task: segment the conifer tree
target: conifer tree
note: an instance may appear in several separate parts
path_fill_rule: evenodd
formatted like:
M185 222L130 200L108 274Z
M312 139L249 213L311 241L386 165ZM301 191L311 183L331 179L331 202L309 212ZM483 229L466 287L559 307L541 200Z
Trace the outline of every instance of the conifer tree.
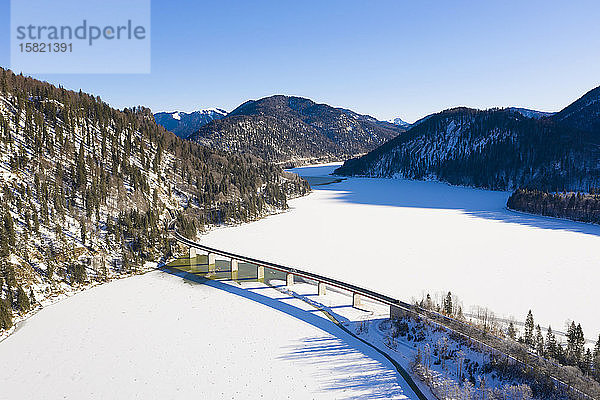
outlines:
M593 370L595 378L600 381L600 334L594 348L593 357Z
M551 326L549 326L547 331L546 340L546 352L547 356L556 359L558 358L557 349L557 345L556 338L552 330Z
M17 289L17 307L20 312L23 313L28 311L30 307L30 300L28 296L21 286L19 285Z
M7 301L1 298L0 299L0 330L3 330L8 329L12 327L12 316L11 309L9 305L7 305Z
M585 352L583 356L583 359L581 364L581 368L584 373L588 374L591 372L592 368L593 360L593 356L592 351L588 348Z
M46 264L46 276L49 281L52 281L53 279L54 274L55 270L55 259L53 255L51 255L47 257Z
M431 297L429 293L427 293L426 297L425 308L429 310L431 310L433 307L433 302Z
M542 356L546 355L545 354L544 340L540 325L538 324L536 328L535 343L535 347L538 354L538 355Z
M567 355L572 365L577 365L582 363L584 352L585 340L583 332L580 324L577 325L573 322L571 322L567 334Z
M444 314L451 316L453 314L453 310L452 297L451 292L449 291L446 296L444 301L443 310Z
M75 179L76 189L80 189L85 186L86 180L85 156L85 154L83 143L81 143L79 148L78 156L76 160L75 174Z
M13 218L7 205L5 205L4 218L4 230L9 248L14 248L16 240L15 233Z
M464 320L465 319L463 314L462 307L463 306L458 306L458 308L456 318L462 320Z
M34 212L32 213L33 225L33 229L36 234L39 234L39 227L40 229L39 220L36 212Z
M576 352L576 357L578 360L582 360L584 355L585 349L585 339L581 324L578 324L576 330L576 345L577 343Z
M85 246L86 242L86 225L84 220L82 220L80 224L80 231L82 244Z
M523 340L528 346L533 347L534 341L534 321L533 317L532 312L533 311L529 310L525 323L524 334Z
M567 358L565 346L564 347L561 343L557 343L556 350L556 360L557 360L562 364L566 364L567 362Z
M512 321L510 321L509 324L507 332L508 337L514 340L516 339L516 331L514 325Z
M572 321L567 330L567 344L566 351L568 359L572 363L576 362L575 358L576 348L576 326L574 321Z

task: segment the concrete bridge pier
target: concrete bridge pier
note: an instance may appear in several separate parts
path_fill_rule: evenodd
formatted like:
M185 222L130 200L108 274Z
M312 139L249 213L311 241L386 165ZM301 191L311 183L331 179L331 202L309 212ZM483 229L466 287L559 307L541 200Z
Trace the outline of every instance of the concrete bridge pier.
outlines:
M294 283L294 275L290 273L287 273L286 276L286 286L292 286Z
M190 272L194 273L198 272L198 268L197 249L192 247L189 247L189 258Z
M324 283L320 282L318 284L318 296L324 296L326 293L326 285Z
M237 281L238 279L238 269L239 271L238 261L237 259L231 258L230 262L231 278L233 280Z
M262 281L264 281L264 277L265 267L263 266L257 265L257 280Z
M357 293L353 293L352 298L352 306L355 307L359 307L361 304L361 298L359 294Z
M215 272L216 266L215 268L216 254L212 253L208 253L207 260L208 268L208 272Z

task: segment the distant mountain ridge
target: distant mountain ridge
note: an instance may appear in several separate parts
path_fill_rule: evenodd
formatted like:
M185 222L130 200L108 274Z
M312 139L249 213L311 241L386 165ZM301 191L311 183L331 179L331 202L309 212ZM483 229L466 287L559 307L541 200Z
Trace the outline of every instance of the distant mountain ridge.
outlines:
M397 117L386 121L388 122L399 126L403 128L408 129L412 124L409 123L403 120L399 117Z
M381 177L400 177L414 179L436 179L455 184L505 190L525 187L549 191L578 190L587 191L591 188L600 186L600 91L597 87L557 114L543 115L539 112L526 112L516 108L479 110L462 107L443 111L429 116L412 125L408 131L361 157L346 161L343 166L336 170L336 174Z
M228 113L224 110L219 108L208 108L188 113L176 111L172 112L160 112L154 114L155 121L166 129L174 133L181 138L186 138L202 126L214 120L223 118Z
M402 127L345 109L317 103L307 98L277 95L255 100L249 100L238 107L223 118L214 120L198 129L188 139L216 149L253 154L271 162L290 165L297 165L315 162L341 160L365 153L406 130Z

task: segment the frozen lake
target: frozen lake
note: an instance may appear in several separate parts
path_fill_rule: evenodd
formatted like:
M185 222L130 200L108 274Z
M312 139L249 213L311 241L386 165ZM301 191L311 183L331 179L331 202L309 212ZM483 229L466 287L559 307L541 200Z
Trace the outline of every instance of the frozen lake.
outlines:
M600 226L522 214L506 210L505 206L509 193L450 186L443 183L384 179L350 178L339 183L314 187L311 195L290 201L291 211L248 224L215 230L201 237L202 243L254 257L316 272L370 288L406 301L428 292L434 294L450 290L463 301L465 313L473 305L488 306L499 316L514 317L522 322L529 308L533 310L535 321L545 327L550 323L555 330L565 331L565 322L572 320L582 323L587 339L596 340L600 331L600 317L596 308L600 301L598 286L600 282ZM325 176L336 168L331 165L294 169L300 175Z
M0 399L334 399L417 399L394 368L383 356L340 329L310 305L259 283L234 284L210 281L206 284L198 284L164 272L155 271L146 274L116 281L90 289L42 310L31 318L15 333L0 343Z

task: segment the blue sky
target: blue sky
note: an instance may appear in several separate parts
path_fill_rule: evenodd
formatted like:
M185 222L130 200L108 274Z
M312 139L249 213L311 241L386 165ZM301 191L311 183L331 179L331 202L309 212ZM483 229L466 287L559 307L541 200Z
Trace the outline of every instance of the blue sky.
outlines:
M600 1L386 1L325 0L287 1L172 1L152 1L152 50L150 74L110 75L35 75L36 78L98 95L115 107L146 105L155 110L190 110L214 106L231 110L244 101L278 93L303 96L317 101L348 108L383 119L399 116L411 122L429 113L460 105L483 108L498 106L520 106L549 111L558 110L600 83ZM10 67L9 44L9 0L0 0L0 66Z

